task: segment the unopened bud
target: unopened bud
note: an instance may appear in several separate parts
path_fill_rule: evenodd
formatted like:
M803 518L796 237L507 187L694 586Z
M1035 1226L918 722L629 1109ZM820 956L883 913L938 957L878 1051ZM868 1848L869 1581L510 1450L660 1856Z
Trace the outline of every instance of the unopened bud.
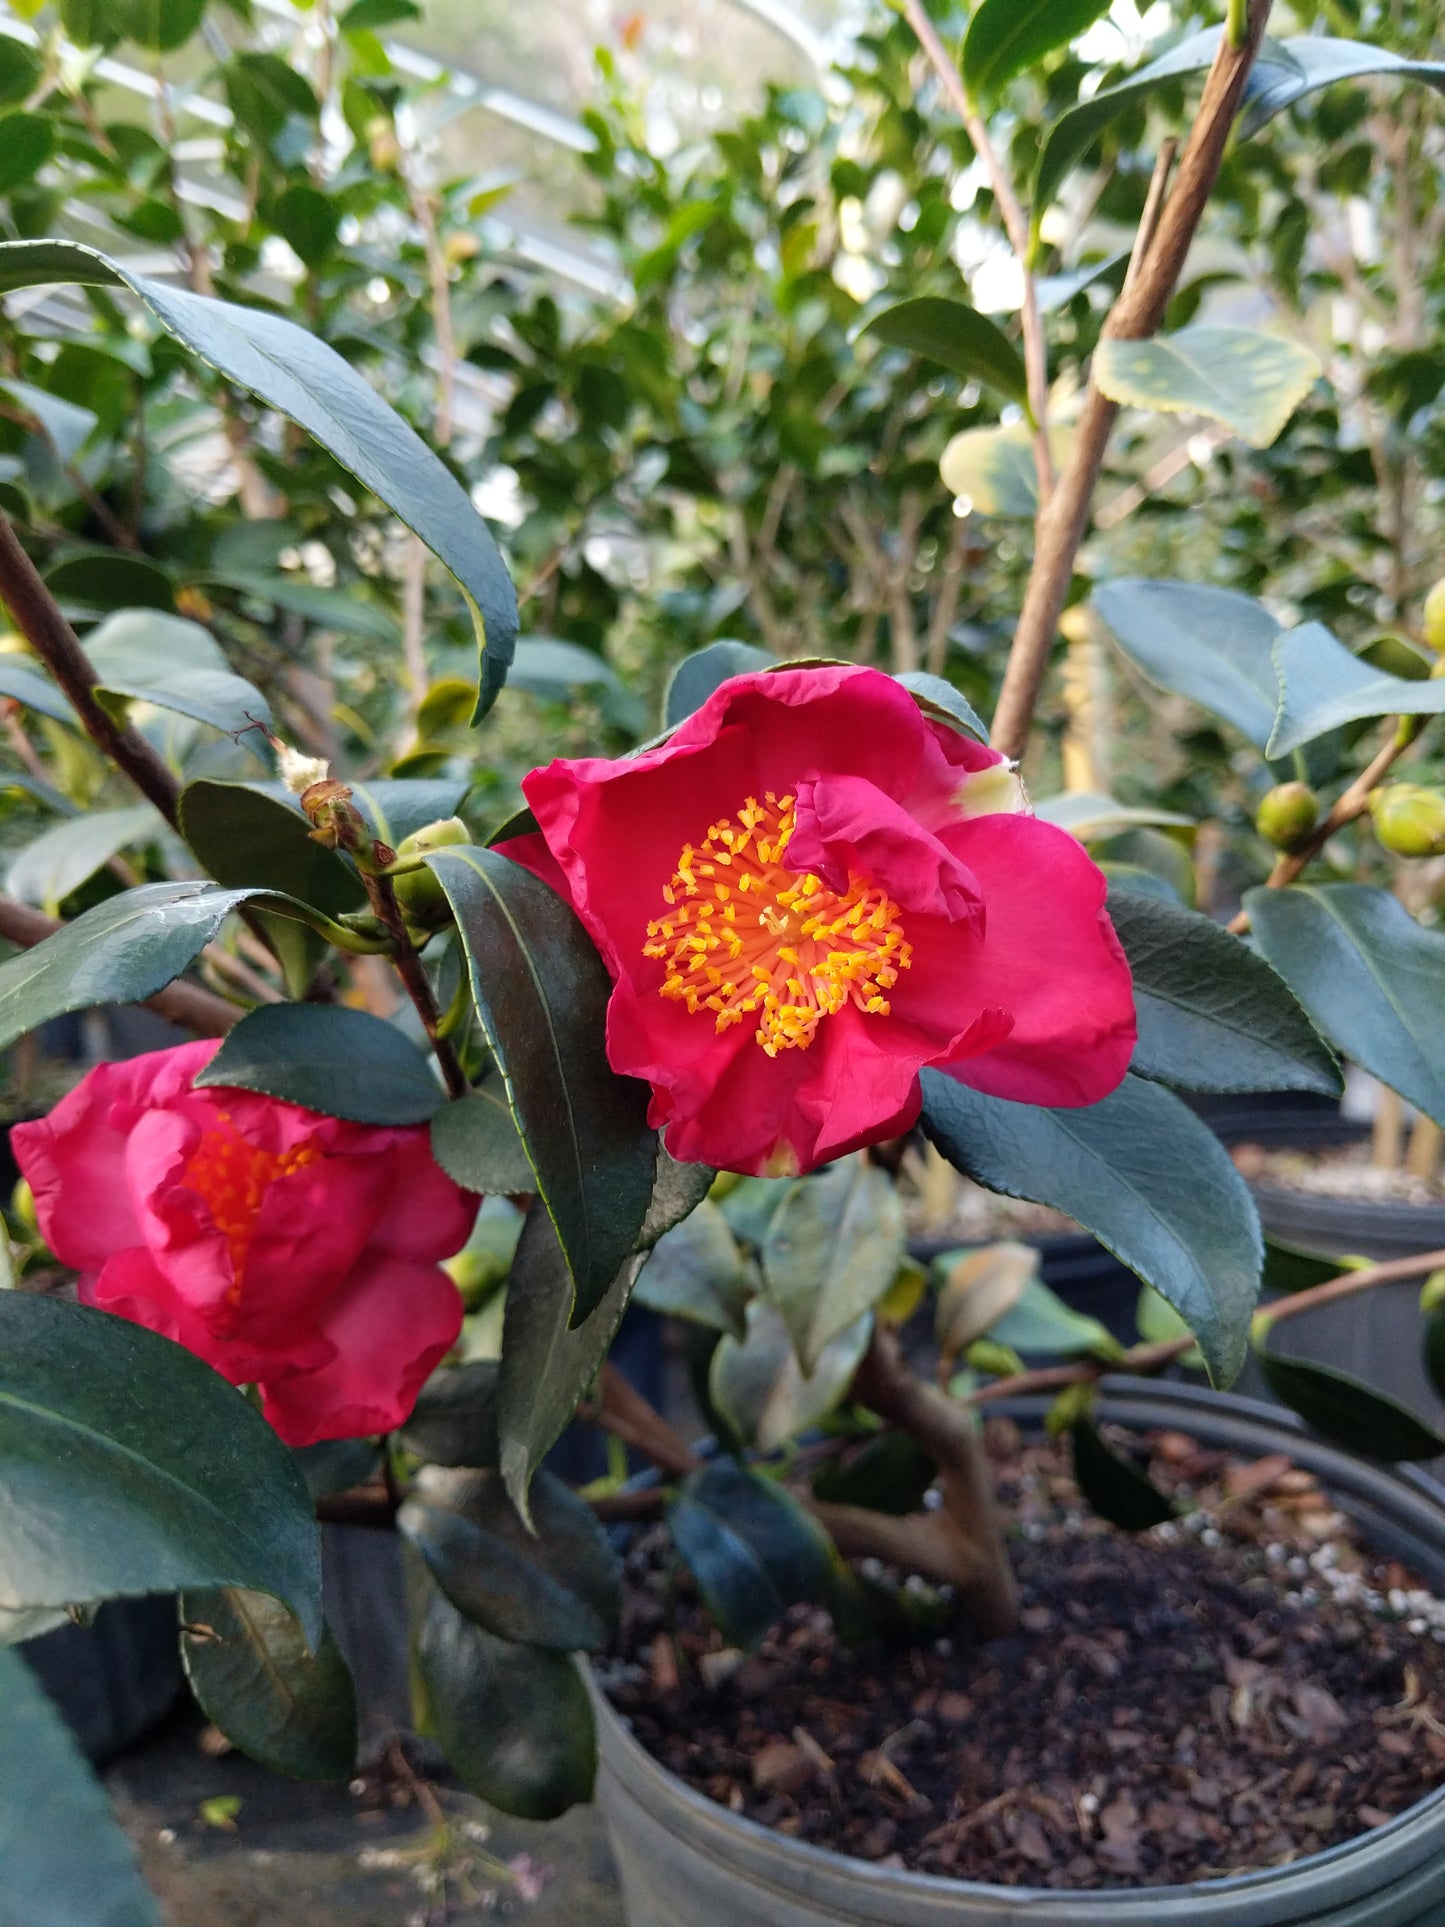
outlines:
M1445 577L1432 587L1425 601L1422 628L1422 639L1426 646L1437 652L1445 652Z
M33 1192L27 1180L21 1177L14 1186L11 1198L11 1213L17 1223L30 1233L38 1235L39 1229Z
M452 910L443 888L429 868L423 867L403 871L392 878L394 891L408 922L427 932L442 928L452 920ZM470 844L473 838L465 823L456 816L424 826L404 839L398 849L398 857L415 857L440 848Z
M385 116L376 116L367 124L366 133L370 163L375 170L382 173L393 173L399 164L401 149L392 122Z
M510 1272L510 1263L493 1251L471 1249L465 1250L443 1263L443 1267L458 1287L466 1311L470 1313L480 1309L506 1281Z
M477 256L481 245L476 235L468 230L460 229L448 233L442 243L443 256L449 267L459 267Z
M1304 846L1315 830L1319 815L1318 799L1310 786L1299 780L1275 786L1263 799L1256 814L1256 827L1265 840L1281 851L1292 852Z
M1445 854L1445 794L1419 785L1398 783L1382 786L1371 793L1370 808L1377 838L1383 847L1401 856L1416 858Z

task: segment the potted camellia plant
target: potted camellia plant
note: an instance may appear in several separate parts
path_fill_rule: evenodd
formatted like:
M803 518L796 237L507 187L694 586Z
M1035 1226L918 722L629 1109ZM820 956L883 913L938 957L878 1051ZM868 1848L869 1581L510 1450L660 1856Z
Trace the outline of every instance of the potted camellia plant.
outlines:
M845 1858L681 1789L595 1704L575 1657L613 1639L621 1573L599 1513L655 1513L652 1493L592 1505L538 1468L578 1406L682 1480L669 1535L728 1629L673 1642L670 1662L742 1681L743 1649L797 1609L861 1636L901 1632L915 1598L929 1638L1014 1637L1018 1602L972 1411L992 1388L956 1373L932 1387L907 1368L898 1339L910 1289L883 1148L917 1128L979 1183L1064 1210L1117 1252L1183 1323L1127 1356L1038 1296L1016 1253L951 1266L938 1303L943 1357L1030 1396L1021 1319L1045 1324L1079 1484L1134 1528L1170 1526L1171 1492L1098 1423L1133 1418L1162 1462L1243 1490L1313 1466L1379 1549L1433 1580L1438 1504L1407 1476L1372 1473L1259 1415L1094 1386L1107 1362L1153 1370L1193 1349L1224 1385L1247 1353L1263 1250L1249 1190L1176 1089L1339 1088L1329 1037L1355 1052L1281 928L1329 892L1282 871L1247 905L1262 955L1183 906L1104 875L1071 832L1031 811L1017 774L1117 405L1191 406L1167 371L1213 353L1280 417L1315 365L1246 329L1209 343L1154 340L1243 102L1259 120L1346 67L1262 47L1268 3L1251 0L1163 69L1208 76L1186 151L1165 156L1060 463L1025 219L977 108L1080 24L983 0L957 69L913 0L910 17L1008 216L1024 278L1023 347L963 303L905 303L876 318L873 333L1012 394L1024 418L973 455L1028 465L1039 500L1038 551L990 731L946 680L843 663L740 663L734 646L692 657L671 686L662 738L630 757L556 761L525 778L526 809L489 835L454 778L417 773L361 783L283 741L265 701L197 620L127 611L81 641L8 519L0 523L0 594L29 653L16 699L60 711L156 818L170 876L125 887L64 924L1 904L0 1037L103 1002L152 1000L199 1041L95 1071L14 1141L35 1209L17 1290L0 1295L0 1597L8 1636L121 1595L177 1591L186 1668L204 1710L233 1742L284 1772L344 1779L355 1760L352 1685L320 1608L317 1516L395 1522L413 1555L422 1717L468 1785L510 1811L546 1818L592 1791L599 1725L636 1923L1128 1918L1425 1923L1445 1892L1432 1799L1315 1855L1259 1840L1266 1872L1092 1898ZM72 282L138 296L181 346L307 435L450 569L476 624L476 724L504 685L517 627L507 570L464 488L341 357L280 316L165 286L69 241L0 245L0 288ZM10 1912L156 1915L46 1700L10 1649L0 1650L0 1889ZM676 1230L645 1292L720 1329L706 1387L733 1445L786 1450L779 1466L699 1465L604 1361L651 1249ZM1283 1356L1269 1334L1302 1300L1285 1300L1255 1330L1274 1382L1318 1430L1378 1458L1437 1451L1429 1428L1339 1376ZM1342 1710L1271 1669L1266 1634L1226 1670L1224 1712L1279 1705L1320 1746ZM134 705L180 713L257 756L253 780L171 764ZM1399 1701L1375 1707L1383 1729L1431 1736L1433 1681L1355 1627ZM1096 125L1124 102L1098 96L1059 120L1040 157L1039 218ZM1445 975L1435 936L1412 922L1380 967L1406 998ZM1137 1819L1088 1788L1075 1817L1148 1875ZM879 1732L866 1774L910 1805L907 1744ZM1163 1599L1145 1637L1184 1656L1200 1625ZM833 1424L804 1509L786 1488L821 1421ZM398 994L394 1021L357 1007L356 985L380 969ZM828 1782L810 1731L778 1736ZM1379 1275L1358 1270L1319 1289L1361 1294ZM658 1699L673 1689L667 1644L656 1646ZM790 1621L795 1648L832 1633Z

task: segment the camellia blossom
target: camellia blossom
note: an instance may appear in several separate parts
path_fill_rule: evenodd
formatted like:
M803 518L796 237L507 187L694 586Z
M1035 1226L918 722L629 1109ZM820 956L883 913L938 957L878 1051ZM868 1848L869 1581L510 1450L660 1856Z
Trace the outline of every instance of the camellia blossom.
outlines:
M611 1067L652 1085L651 1119L674 1157L756 1175L798 1172L908 1129L920 1114L919 1070L931 1066L987 1094L1044 1106L1087 1106L1112 1092L1124 1075L1137 1035L1130 972L1105 911L1106 880L1075 838L1031 815L1012 767L996 752L922 711L903 685L877 670L841 665L748 674L726 682L660 746L624 760L559 760L528 775L522 786L541 831L501 846L567 898L595 941L614 981L606 1027Z
M290 1103L238 1089L192 1088L192 1080L220 1046L205 1040L95 1068L42 1120L15 1126L10 1141L33 1192L40 1229L57 1258L80 1273L80 1299L182 1343L234 1383L258 1385L266 1418L291 1446L390 1430L408 1418L423 1380L457 1339L463 1311L459 1292L438 1261L455 1253L468 1237L478 1204L434 1163L425 1126L381 1128L320 1116Z

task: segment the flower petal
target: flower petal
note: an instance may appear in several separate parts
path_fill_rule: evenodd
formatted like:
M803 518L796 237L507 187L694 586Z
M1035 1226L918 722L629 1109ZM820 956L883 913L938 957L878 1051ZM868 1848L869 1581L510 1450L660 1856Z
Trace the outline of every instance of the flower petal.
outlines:
M981 927L984 915L982 890L964 863L895 801L864 778L829 773L802 780L797 787L796 826L785 859L792 870L813 872L841 896L847 891L851 875L860 874L880 886L899 907Z

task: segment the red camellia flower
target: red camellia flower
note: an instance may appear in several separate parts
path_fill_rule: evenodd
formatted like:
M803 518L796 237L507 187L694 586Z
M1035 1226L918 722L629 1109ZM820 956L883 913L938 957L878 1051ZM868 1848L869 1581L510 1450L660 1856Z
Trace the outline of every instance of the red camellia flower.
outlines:
M267 1419L291 1446L390 1430L409 1416L421 1383L459 1335L463 1307L456 1287L438 1263L466 1242L478 1202L435 1165L425 1127L378 1128L319 1116L293 1104L238 1089L192 1089L192 1080L220 1046L204 1041L94 1068L43 1120L14 1127L11 1139L20 1168L33 1189L40 1228L56 1257L80 1272L80 1299L171 1337L235 1383L259 1386Z
M909 1128L919 1115L921 1068L934 1067L985 1093L1043 1106L1082 1106L1103 1098L1122 1080L1136 1037L1130 972L1104 909L1105 878L1072 836L1030 816L1006 759L922 711L904 687L877 670L842 665L744 675L726 683L661 746L625 760L554 761L522 784L541 831L502 846L572 903L615 979L606 1038L612 1068L651 1083L651 1117L675 1157L748 1173L798 1172Z

